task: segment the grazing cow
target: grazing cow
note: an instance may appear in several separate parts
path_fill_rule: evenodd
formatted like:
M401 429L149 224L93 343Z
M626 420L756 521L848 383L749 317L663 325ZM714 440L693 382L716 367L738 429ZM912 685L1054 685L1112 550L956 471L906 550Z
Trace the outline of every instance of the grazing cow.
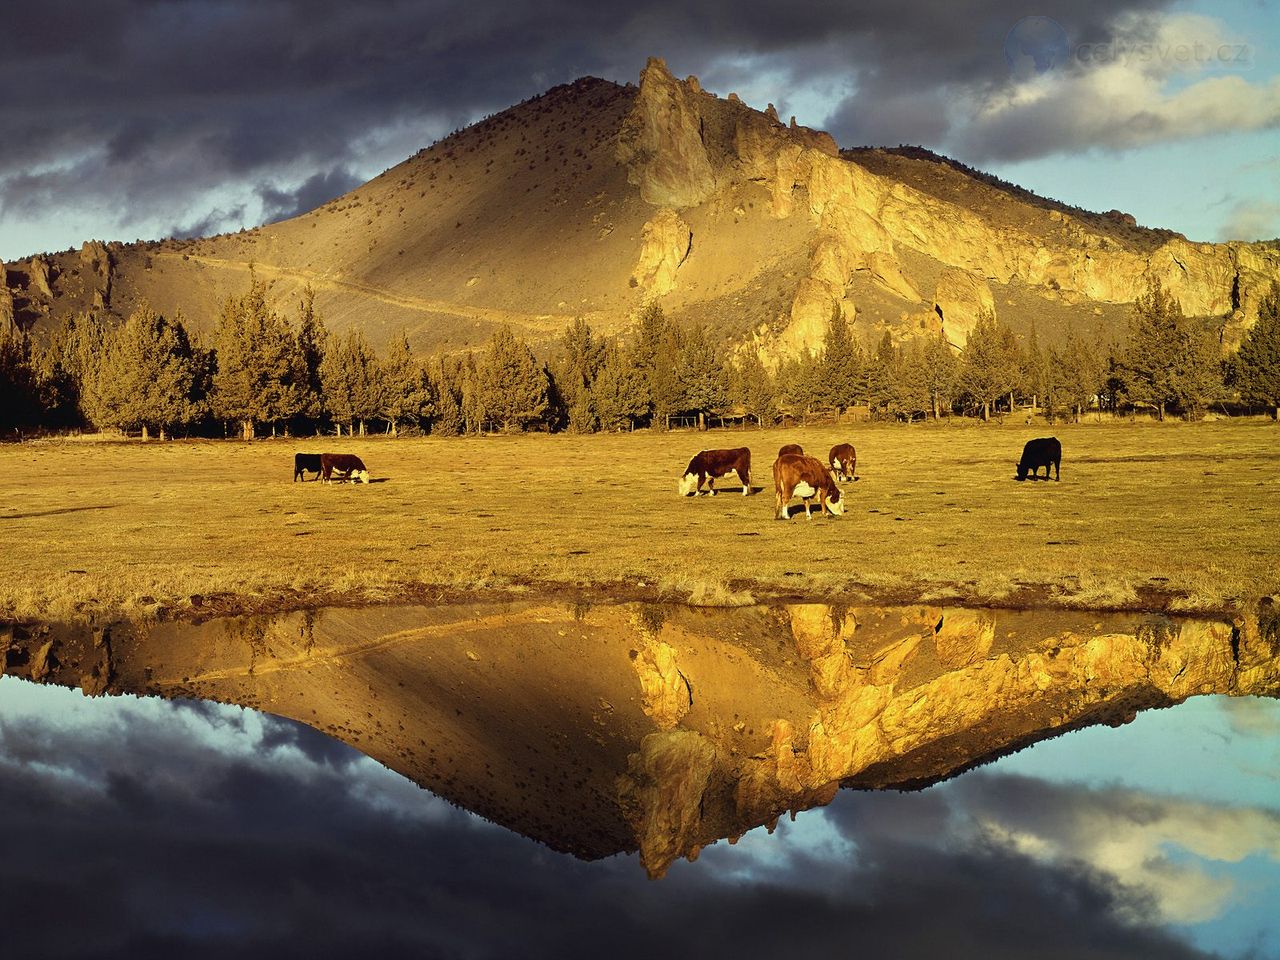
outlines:
M327 483L331 482L335 473L340 473L339 479L349 479L367 484L369 480L369 473L361 459L357 456L349 454L340 454L324 453L320 455L322 482Z
M803 449L801 445L795 443L791 443L782 446L778 452L778 456L781 457L790 454L795 454L799 455L803 454Z
M1046 469L1045 480L1049 479L1049 469L1052 464L1055 482L1060 479L1061 444L1056 437L1030 439L1024 446L1021 458L1017 465L1017 480L1023 481L1030 475L1031 479L1037 479L1038 468L1042 466Z
M854 447L846 442L832 447L829 453L829 462L831 469L840 482L858 480L856 474L856 452Z
M778 458L772 466L775 486L775 519L789 519L789 502L795 496L800 496L804 501L806 518L811 519L811 501L814 496L819 497L820 513L826 512L834 516L842 515L846 510L840 491L827 467L814 457L803 455L788 454Z
M304 472L314 472L318 479L322 471L321 454L295 453L294 466L294 482L305 481Z
M692 458L678 483L678 493L682 496L699 495L705 482L711 495L715 496L714 479L725 476L732 471L736 473L741 483L744 497L750 493L750 470L751 455L749 448L742 448L701 451Z

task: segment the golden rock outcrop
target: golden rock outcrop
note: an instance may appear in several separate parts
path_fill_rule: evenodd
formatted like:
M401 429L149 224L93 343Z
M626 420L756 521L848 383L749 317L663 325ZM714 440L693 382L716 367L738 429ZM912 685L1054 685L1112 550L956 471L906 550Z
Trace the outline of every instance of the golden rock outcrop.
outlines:
M639 187L642 198L652 204L678 208L697 205L711 197L718 185L702 137L701 117L697 101L699 93L694 86L676 79L660 58L650 58L641 76L641 82L634 106L618 135L617 160L628 168L628 181Z
M4 263L0 260L0 337L11 335L16 332L13 298L7 282L7 272Z
M692 248L692 231L686 222L671 208L662 208L643 227L640 258L632 274L633 281L650 295L656 297L664 296L676 288L677 272L688 257Z

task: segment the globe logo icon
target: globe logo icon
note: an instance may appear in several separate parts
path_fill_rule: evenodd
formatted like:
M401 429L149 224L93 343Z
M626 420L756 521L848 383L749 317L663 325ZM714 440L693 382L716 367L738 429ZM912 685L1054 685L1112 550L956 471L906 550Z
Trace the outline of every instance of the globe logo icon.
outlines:
M1070 55L1071 49L1065 29L1056 20L1043 16L1029 16L1021 19L1011 28L1004 41L1003 52L1010 69L1017 75L1042 74L1065 62Z

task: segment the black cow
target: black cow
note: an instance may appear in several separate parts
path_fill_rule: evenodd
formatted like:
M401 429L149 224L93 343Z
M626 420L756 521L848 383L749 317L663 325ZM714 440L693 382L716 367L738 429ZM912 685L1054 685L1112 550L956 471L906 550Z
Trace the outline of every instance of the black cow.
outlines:
M1037 479L1037 471L1042 465L1046 471L1045 480L1049 479L1049 467L1053 467L1055 481L1060 479L1061 444L1056 437L1031 439L1025 444L1021 459L1017 466L1017 480L1023 481L1030 475L1031 479Z
M314 472L318 477L322 470L321 454L295 453L294 466L294 482L305 481L304 472Z

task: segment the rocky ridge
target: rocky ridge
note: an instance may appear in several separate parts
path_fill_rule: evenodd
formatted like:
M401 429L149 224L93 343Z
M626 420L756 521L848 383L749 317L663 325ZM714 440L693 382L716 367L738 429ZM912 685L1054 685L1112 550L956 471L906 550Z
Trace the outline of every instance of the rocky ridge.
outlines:
M1072 326L1118 336L1131 302L1158 280L1190 315L1214 318L1229 349L1255 318L1258 300L1280 274L1280 251L1266 244L1197 243L1166 231L1140 229L1127 214L1073 211L920 151L840 150L830 135L749 107L734 93L722 98L652 58L633 87L588 77L559 87L447 137L354 191L290 221L213 238L130 245L89 241L77 251L34 256L13 265L15 320L41 337L62 315L85 309L118 321L145 299L164 312L180 308L196 328L213 326L222 298L244 288L251 264L286 304L310 284L332 330L363 329L377 346L402 328L418 350L447 352L477 346L503 323L535 343L550 344L576 315L603 333L627 333L644 304L657 299L667 312L756 350L770 363L819 347L836 306L866 343L889 331L897 340L941 330L959 348L982 312L993 312L1022 335L1035 321L1042 339L1051 343Z

